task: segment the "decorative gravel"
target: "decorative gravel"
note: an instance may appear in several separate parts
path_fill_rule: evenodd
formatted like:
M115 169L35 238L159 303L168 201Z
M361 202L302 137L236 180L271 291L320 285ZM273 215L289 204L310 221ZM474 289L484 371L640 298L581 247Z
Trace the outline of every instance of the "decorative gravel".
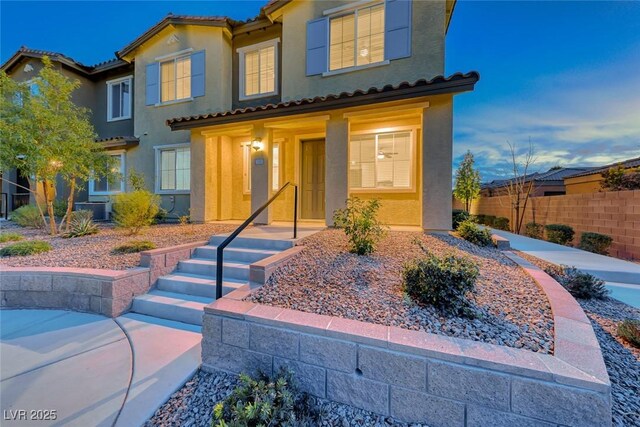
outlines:
M617 325L625 319L635 319L640 320L640 309L635 308L613 298L607 298L602 300L594 299L576 299L583 309L590 320L600 345L611 383L613 400L612 409L613 425L618 426L640 426L640 349L633 346L617 334ZM542 268L551 265L547 262L520 252L520 255Z
M434 333L546 353L553 352L553 318L547 298L530 277L495 248L479 247L452 235L433 236L418 232L389 232L372 256L359 256L348 252L347 239L341 230L326 230L303 239L304 250L290 262L277 270L265 285L249 297L254 302L322 314ZM408 261L424 256L415 239L420 240L424 246L437 255L452 253L469 257L479 265L480 272L474 297L477 315L474 319L447 316L430 306L418 306L403 293L402 278L403 265Z
M124 230L115 228L112 224L99 224L100 232L94 235L67 239L56 236L51 236L40 230L19 227L11 222L2 221L0 227L2 232L16 232L22 234L26 240L46 240L53 246L53 250L42 254L20 257L8 257L0 258L0 266L24 266L71 267L85 268L126 269L138 266L140 259L139 253L114 255L110 252L115 247L133 240L147 240L156 244L158 248L182 244L209 239L213 235L234 230L237 226L216 224L189 224L185 225L171 224L154 225L145 229L137 236L127 235ZM0 248L8 245L14 242L0 243Z
M197 427L211 426L214 405L228 396L238 383L237 377L220 371L210 373L199 371L187 382L183 388L174 393L166 403L146 422L145 427L166 426ZM401 423L389 417L385 417L346 405L328 401L323 399L311 398L311 401L318 405L320 419L316 425L320 426L343 427L386 427L390 426L405 427L421 427L423 424L409 424Z

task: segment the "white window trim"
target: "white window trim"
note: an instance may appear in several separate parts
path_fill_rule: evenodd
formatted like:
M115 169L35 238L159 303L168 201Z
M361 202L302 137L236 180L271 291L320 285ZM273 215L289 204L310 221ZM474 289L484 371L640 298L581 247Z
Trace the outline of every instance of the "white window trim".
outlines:
M372 7L379 5L383 5L385 17L387 12L385 3L378 0L363 0L324 11L323 15L328 17L328 24L327 39L326 43L327 47L327 70L330 65L330 58L331 48L330 44L331 30L331 19L336 18L354 13L357 22L357 9ZM334 70L329 70L322 73L321 77L327 77L378 67L391 64L389 60L383 60L378 62L361 65L355 65L351 67L342 68ZM355 36L357 40L357 25L355 28ZM354 43L354 54L357 47L357 43ZM385 44L385 51L386 49L386 42Z
M239 76L238 74L239 89L238 100L242 101L274 96L279 94L279 54L278 49L280 41L280 37L270 40L239 48L235 51L239 54ZM270 46L274 46L274 91L252 95L244 95L245 91L245 53L261 49Z
M175 67L175 61L182 58L191 57L191 53L193 50L193 48L189 48L181 51L155 58L158 63L158 98L159 102L154 105L154 107L158 107L170 105L180 103L193 101L194 98L191 96L184 98L176 99L162 102L162 63L165 62L173 61ZM191 74L189 78L192 78ZM177 82L177 76L176 79Z
M161 163L160 165L161 158L160 153L165 150L173 149L190 147L190 143L179 143L177 144L170 144L158 146L153 147L154 151L155 163L155 174L154 192L157 194L190 194L191 189L187 190L161 190L161 175L160 177ZM190 176L191 174L191 162L190 164ZM191 188L191 181L190 186Z
M133 75L123 77L106 81L107 91L107 122L113 122L123 120L127 120L132 118L132 111L133 107L132 103L133 95ZM130 93L131 95L129 101L129 114L130 115L116 118L112 118L112 93L110 89L112 85L118 84L128 80L129 82Z
M125 192L125 188L126 158L126 150L113 150L106 153L111 156L120 155L120 172L122 176L120 190L108 191L95 191L95 180L90 178L88 189L89 196L105 196L112 195L120 193Z
M418 153L417 149L418 143L417 139L420 128L417 126L398 126L381 129L375 129L356 131L350 133L348 147L348 158L350 158L351 144L351 136L392 133L410 132L411 136L410 138L411 148L410 146L411 159L410 186L401 188L372 188L352 187L349 181L348 188L349 193L367 194L368 193L414 193L417 191L416 180L416 172L418 167Z

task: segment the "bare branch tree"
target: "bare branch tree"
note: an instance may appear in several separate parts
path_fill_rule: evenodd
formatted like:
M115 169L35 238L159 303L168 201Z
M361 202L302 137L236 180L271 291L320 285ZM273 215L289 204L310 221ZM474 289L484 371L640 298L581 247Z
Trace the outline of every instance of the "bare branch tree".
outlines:
M534 146L529 138L529 144L527 152L522 155L518 154L515 144L511 144L508 140L507 142L510 152L512 167L512 178L507 181L506 189L512 214L512 228L514 232L520 233L524 219L527 205L532 192L534 188L534 179L531 175L530 171L536 160Z

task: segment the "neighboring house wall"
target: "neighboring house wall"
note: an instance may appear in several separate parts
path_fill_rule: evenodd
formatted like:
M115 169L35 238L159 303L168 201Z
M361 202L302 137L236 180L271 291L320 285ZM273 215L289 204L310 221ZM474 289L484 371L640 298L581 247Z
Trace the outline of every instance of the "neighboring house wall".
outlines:
M127 170L133 169L144 174L147 186L153 192L157 186L156 171L156 156L154 148L174 144L189 144L190 138L189 132L172 132L165 122L169 118L192 115L212 111L227 110L231 108L231 88L228 84L231 80L231 43L229 37L222 28L201 26L180 25L173 27L167 27L131 54L130 60L135 60L134 109L135 118L134 134L140 138L139 146L129 151L127 158ZM188 100L164 105L146 105L147 65L158 62L157 58L186 50L191 49L195 52L205 50L205 95ZM175 192L171 194L161 194L162 206L174 214L182 215L188 214L190 199L188 192ZM195 175L193 179L201 179L201 176Z
M283 77L282 96L283 101L365 89L404 82L414 82L420 79L428 79L444 73L445 31L445 1L412 1L412 30L411 57L391 60L390 64L377 66L352 72L336 73L330 76L315 75L307 76L305 63L307 44L306 38L308 21L324 17L322 12L351 3L346 1L311 1L299 2L295 1L282 8L283 17L282 36L283 68L282 73Z
M640 239L636 230L640 230L640 190L634 191L602 192L575 194L560 196L530 198L524 220L525 224L534 220L535 212L535 222L545 225L557 223L569 225L574 228L576 235L573 243L577 245L583 232L595 232L611 236L614 240L609 252L613 256L626 259L640 259ZM471 214L482 214L507 217L513 224L508 196L482 198L472 203Z
M592 174L576 177L570 178L566 178L564 181L567 194L574 194L591 193L598 192L602 190L602 178L601 174Z

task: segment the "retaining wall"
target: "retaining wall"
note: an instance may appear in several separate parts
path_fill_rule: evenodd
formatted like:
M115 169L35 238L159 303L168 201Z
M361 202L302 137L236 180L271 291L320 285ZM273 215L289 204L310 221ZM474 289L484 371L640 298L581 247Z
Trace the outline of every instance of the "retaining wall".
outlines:
M597 340L589 322L579 305L561 286L538 268L515 256L510 255L525 268L550 298L555 324L555 355L545 355L523 350L345 319L256 304L240 300L249 292L232 293L204 308L202 355L204 369L220 369L234 373L262 371L270 373L285 365L293 370L302 389L316 396L351 405L408 422L421 422L436 426L489 426L540 425L611 426L610 383Z
M625 259L640 259L640 201L640 190L633 191L603 192L555 196L533 197L529 199L529 203L526 210L524 223L535 221L541 224L561 223L573 227L576 232L574 244L578 243L582 232L595 232L611 236L613 240L609 253L613 256ZM513 225L513 221L508 196L488 197L483 197L473 202L471 208L472 214L481 214L508 217Z

